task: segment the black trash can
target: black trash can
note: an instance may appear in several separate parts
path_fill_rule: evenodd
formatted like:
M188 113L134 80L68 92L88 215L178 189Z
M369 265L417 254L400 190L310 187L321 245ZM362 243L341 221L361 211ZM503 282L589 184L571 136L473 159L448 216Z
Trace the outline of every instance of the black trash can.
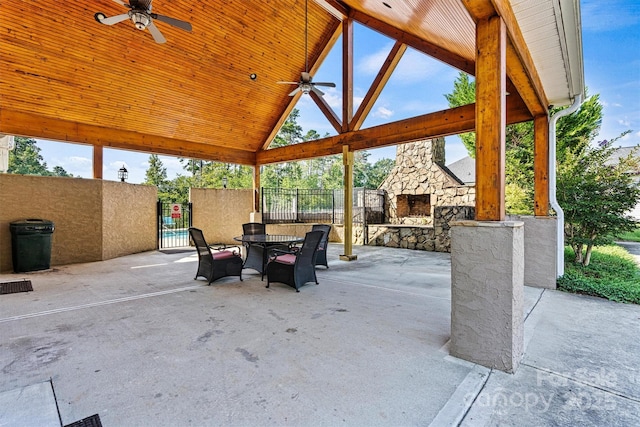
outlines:
M39 219L24 219L26 220L15 221L10 223L10 227L12 239L12 255L14 272L25 272L49 269L50 267L52 234L54 230L54 225L51 221Z

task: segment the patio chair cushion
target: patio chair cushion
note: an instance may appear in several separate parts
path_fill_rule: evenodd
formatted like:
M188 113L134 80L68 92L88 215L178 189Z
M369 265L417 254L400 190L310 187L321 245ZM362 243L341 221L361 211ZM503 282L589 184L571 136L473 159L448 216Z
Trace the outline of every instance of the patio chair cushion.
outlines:
M296 255L292 254L281 254L283 255L279 255L272 261L287 264L291 264L291 265L295 264L296 259Z
M229 250L222 250L224 251L212 252L212 256L214 260L220 260L234 257L239 255Z

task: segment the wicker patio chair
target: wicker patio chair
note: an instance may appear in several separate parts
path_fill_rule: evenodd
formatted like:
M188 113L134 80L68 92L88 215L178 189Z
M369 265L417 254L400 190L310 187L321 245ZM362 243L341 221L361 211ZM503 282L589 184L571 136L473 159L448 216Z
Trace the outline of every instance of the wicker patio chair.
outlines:
M248 268L253 269L259 272L263 275L264 261L264 247L261 245L247 243L243 243L246 255L245 258L243 268ZM242 225L243 229L243 235L253 235L266 234L266 224L251 222L253 223L246 223Z
M313 281L318 285L315 269L316 256L318 247L323 236L323 231L311 231L305 234L305 239L300 249L296 251L291 251L273 250L266 269L267 279L267 283L266 287L269 288L271 282L276 282L283 283L295 288L298 293L300 287L309 282Z
M198 268L194 281L199 277L204 277L208 280L209 284L223 277L230 276L239 276L242 282L242 259L239 253L239 248L234 246L228 248L225 244L220 244L216 247L208 245L201 230L197 228L191 227L189 231L191 238L196 246L198 255Z
M329 236L331 229L331 225L325 224L316 224L312 226L312 231L323 231L323 236L318 247L315 265L323 265L327 268L329 268L327 260L327 256L328 242Z

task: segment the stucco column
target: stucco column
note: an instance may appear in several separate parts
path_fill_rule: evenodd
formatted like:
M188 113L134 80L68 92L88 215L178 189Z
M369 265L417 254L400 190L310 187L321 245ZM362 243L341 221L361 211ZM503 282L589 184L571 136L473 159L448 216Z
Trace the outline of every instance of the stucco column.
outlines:
M534 287L552 289L556 289L557 285L556 281L558 276L556 247L558 221L556 216L515 216L510 219L523 221L524 225L524 254L525 258L524 275L524 285Z
M523 322L524 290L523 286L524 268L524 224L520 221L456 221L451 224L451 285L452 289L451 310L451 340L450 351L452 355L484 366L508 372L515 372L522 358L524 341Z

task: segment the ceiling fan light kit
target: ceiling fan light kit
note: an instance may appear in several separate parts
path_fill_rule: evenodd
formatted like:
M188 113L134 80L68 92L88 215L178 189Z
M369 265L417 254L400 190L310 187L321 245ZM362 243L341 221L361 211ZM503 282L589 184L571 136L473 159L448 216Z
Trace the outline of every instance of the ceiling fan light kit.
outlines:
M128 19L130 19L136 28L140 30L148 29L154 39L158 43L165 43L166 39L155 25L153 21L154 19L168 24L186 31L192 31L191 23L166 16L152 13L152 0L130 0L128 4L121 0L112 0L115 2L129 9L127 13L110 17L101 12L94 13L94 19L102 24L107 25L113 25Z
M308 70L308 0L305 0L305 70L301 74L300 80L297 82L278 81L279 84L293 84L299 86L288 95L293 96L300 92L304 94L309 94L313 92L319 96L323 96L325 94L315 86L336 87L335 83L327 82L313 82L310 74Z

